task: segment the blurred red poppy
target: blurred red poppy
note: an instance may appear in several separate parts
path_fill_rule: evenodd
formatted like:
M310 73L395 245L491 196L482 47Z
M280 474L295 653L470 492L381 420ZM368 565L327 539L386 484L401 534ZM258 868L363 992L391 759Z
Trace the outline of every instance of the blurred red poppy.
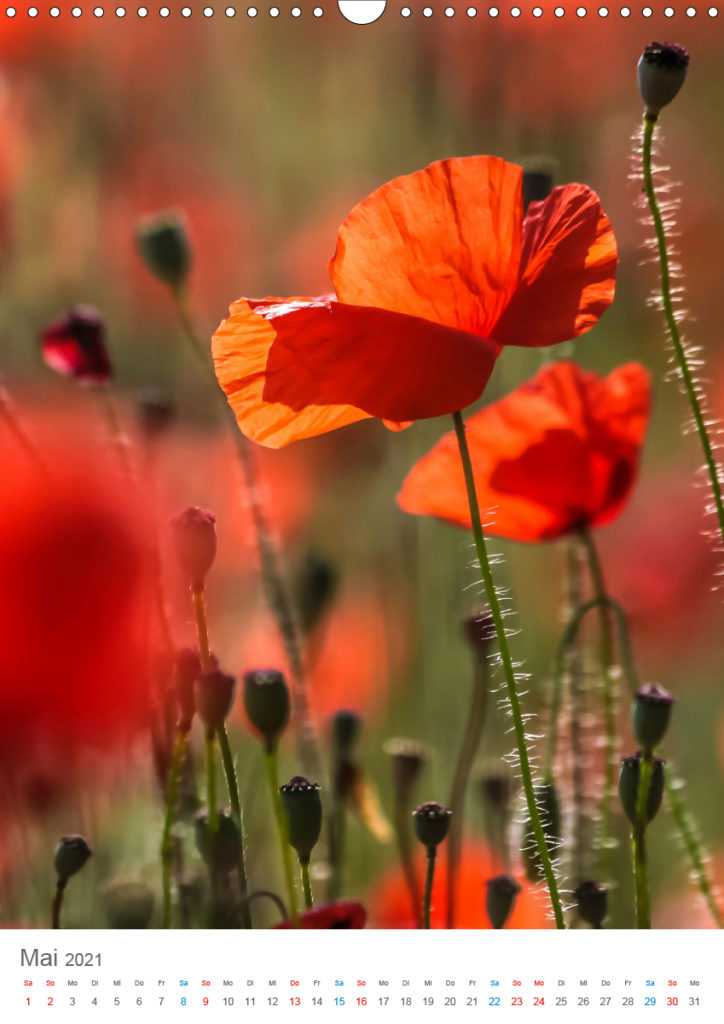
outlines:
M613 299L617 252L613 231L595 193L581 184L558 187L544 202L531 204L524 220L521 192L522 168L496 157L480 156L439 161L418 172L388 182L353 209L341 227L330 271L336 297L238 300L215 333L212 346L217 375L244 433L266 446L279 447L374 415L396 428L411 420L438 416L464 408L481 395L502 345L547 346L578 336L591 328Z
M616 369L604 379L568 360L545 366L535 378L473 416L466 424L478 498L489 533L515 540L533 542L554 539L582 528L603 525L613 520L624 508L635 479L650 409L650 374L641 366L632 362ZM435 516L462 527L471 527L466 491L455 435L448 433L414 466L398 494L397 503L408 512Z
M350 902L339 902L320 906L304 912L300 918L300 927L308 929L361 929L365 926L367 915L364 907L360 903ZM277 929L289 929L293 926L289 920L276 926Z
M500 863L481 841L467 840L464 844L460 863L457 896L457 928L483 929L491 927L485 908L486 894L486 882L500 873ZM376 883L369 900L371 926L378 928L415 928L416 924L406 881L400 869L393 869ZM516 879L522 888L505 928L544 928L552 926L546 911L546 899L521 876ZM444 928L446 924L447 880L447 864L444 856L438 860L433 887L431 915L431 927ZM424 854L420 846L418 859L419 891L423 892Z

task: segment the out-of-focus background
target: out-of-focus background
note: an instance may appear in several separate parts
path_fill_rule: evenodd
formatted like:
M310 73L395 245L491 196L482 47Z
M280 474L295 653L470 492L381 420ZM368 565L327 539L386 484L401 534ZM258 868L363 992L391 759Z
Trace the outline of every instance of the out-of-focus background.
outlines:
M179 418L155 455L160 522L187 504L215 510L220 552L208 585L212 646L229 672L281 657L260 587L249 513L240 508L236 472L213 394L187 351L169 295L139 262L132 235L139 216L170 208L183 211L194 249L190 307L206 340L237 296L326 293L337 227L351 207L381 183L439 158L488 152L515 161L541 154L556 161L556 182L584 181L599 193L621 247L616 301L595 328L564 352L599 373L638 359L653 372L655 405L638 484L627 511L598 536L609 588L628 610L641 678L659 682L679 698L665 749L688 781L686 796L724 876L724 687L722 683L722 597L712 592L719 562L706 538L697 441L683 431L688 412L669 374L661 317L646 305L656 274L642 246L651 231L640 224L639 185L627 179L641 110L635 75L639 51L654 38L682 43L692 55L687 85L662 118L660 157L683 203L677 218L691 339L703 347L712 413L724 412L721 287L724 194L722 189L724 77L719 19L664 15L594 17L532 17L524 3L521 18L464 15L467 4L412 3L406 20L393 0L382 20L365 28L347 24L332 2L303 2L299 19L282 3L278 19L259 3L259 14L182 18L175 4L169 17L72 18L65 3L58 19L26 17L0 18L0 372L30 430L53 453L79 445L100 473L111 459L91 395L43 367L37 340L44 323L71 305L92 304L105 317L123 426L136 438L133 408L138 389L152 384L174 396ZM472 665L460 622L481 601L467 533L401 512L393 499L407 471L449 425L427 420L398 435L368 421L282 451L258 453L268 507L290 578L310 553L330 561L339 577L334 600L316 638L310 698L321 737L338 707L357 709L365 719L359 755L387 818L391 813L390 761L382 746L389 736L415 737L431 755L416 795L445 802L468 709ZM46 924L54 840L66 832L86 832L96 854L68 902L68 926L104 926L95 888L121 876L157 883L161 806L145 739L139 735L131 751L77 754L72 741L16 750L6 759L1 857L5 881L0 918L6 924ZM516 608L515 653L531 675L526 710L543 709L563 613L565 549L560 545L519 546L495 540ZM259 745L236 708L232 734L247 812L249 870L256 888L279 886ZM706 925L674 841L671 819L662 812L650 834L655 926ZM344 893L371 906L374 923L392 923L378 887L396 864L396 851L350 815ZM539 350L508 350L501 357L482 403L500 397L539 370ZM613 924L633 923L627 832L620 821ZM191 644L193 633L184 585L169 566L167 580L177 642ZM491 713L480 759L496 759L513 747L508 721ZM483 841L478 786L471 785L466 814L471 840ZM298 764L291 734L282 745L282 776L296 775ZM625 699L621 711L621 753L633 751ZM591 629L589 668L595 685L595 632ZM469 901L483 897L471 881Z

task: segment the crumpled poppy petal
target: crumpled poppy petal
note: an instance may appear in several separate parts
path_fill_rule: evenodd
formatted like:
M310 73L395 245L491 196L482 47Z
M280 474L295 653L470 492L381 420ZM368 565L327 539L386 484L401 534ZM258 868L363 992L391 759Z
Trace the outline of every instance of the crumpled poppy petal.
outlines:
M518 281L522 230L521 167L492 156L473 156L439 161L418 172L389 181L355 207L340 228L336 252L330 264L331 277L340 302L374 306L411 315L487 337L511 297Z
M352 306L326 299L273 299L236 302L211 341L217 376L245 435L269 447L280 447L298 439L313 436L369 416L399 423L446 414L468 405L481 395L499 352L496 345L470 334L412 317L367 306Z
M649 414L650 380L648 372L639 364L626 364L604 379L581 370L574 362L560 362L546 367L534 378L509 395L478 412L467 422L467 433L481 513L488 532L514 540L535 542L557 538L584 526L597 526L612 521L624 507L634 482ZM471 527L466 492L455 436L452 431L415 465L405 481L396 501L407 512L431 515L460 526Z
M617 247L612 227L595 193L583 184L556 187L543 203L531 203L524 223L520 275L520 283L492 333L497 343L533 347L548 346L577 337L591 328L611 303L614 297Z

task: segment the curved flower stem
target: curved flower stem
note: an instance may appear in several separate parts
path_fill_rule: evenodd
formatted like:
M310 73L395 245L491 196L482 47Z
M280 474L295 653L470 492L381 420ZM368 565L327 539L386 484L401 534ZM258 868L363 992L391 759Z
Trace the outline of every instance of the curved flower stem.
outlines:
M642 153L644 189L654 225L660 270L661 297L668 331L673 347L685 394L690 406L703 453L711 486L713 500L722 542L724 544L724 503L718 466L707 427L705 416L681 336L672 302L669 259L664 223L656 196L652 165L652 142L657 116L646 114L644 118Z
M180 776L186 748L187 732L179 731L176 736L173 748L167 783L165 806L165 815L161 846L163 898L162 919L162 926L165 930L171 927L171 878L173 855L172 830L176 809Z
M616 768L616 709L615 686L613 675L614 661L613 633L606 600L607 596L606 584L594 540L590 532L584 529L580 533L581 542L587 555L591 580L595 596L598 600L600 645L599 655L603 681L605 732L605 761L603 791L600 804L599 859L598 875L602 880L608 878L608 849L611 820L611 806L615 786Z
M300 871L305 902L305 906L308 910L313 908L313 898L311 886L309 867L309 860L300 860Z
M547 883L557 928L565 928L563 913L552 863L546 842L536 801L526 741L524 723L516 684L515 671L511 655L501 607L488 557L477 498L473 470L462 415L459 411L452 414L465 480L472 527L480 569L497 635L500 657L504 672L516 739L522 779L528 808L528 815L533 829L539 857Z
M232 813L239 830L240 840L239 858L237 868L241 905L242 924L244 928L252 928L252 921L247 898L248 888L244 850L244 837L241 807L236 772L225 724L217 732Z
M245 897L239 902L242 909L246 904L247 908L251 902L255 900L265 898L272 902L278 910L281 916L282 922L289 922L289 915L283 901L274 893L268 890L256 890Z
M288 893L290 914L294 927L299 927L298 905L291 850L288 838L286 822L279 792L278 769L278 759L276 746L265 749L264 758L265 766L281 850L284 871Z
M436 860L436 847L427 847L425 888L423 902L423 929L431 929L431 914L432 892L434 879Z
M650 895L648 877L648 863L646 849L647 806L653 770L653 758L651 750L644 750L641 756L636 806L636 818L633 830L633 853L635 888L636 926L640 929L651 929Z
M52 907L52 929L60 929L61 926L60 921L61 912L65 888L67 883L66 880L58 878L57 882Z
M0 382L0 417L4 422L6 426L28 458L43 476L49 476L49 470L40 452L28 434L19 418L10 394L4 385Z

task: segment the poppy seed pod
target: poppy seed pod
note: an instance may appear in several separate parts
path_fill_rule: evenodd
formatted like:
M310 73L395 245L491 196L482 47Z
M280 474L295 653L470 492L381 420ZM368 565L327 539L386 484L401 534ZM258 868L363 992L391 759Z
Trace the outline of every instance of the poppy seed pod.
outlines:
M415 784L427 760L427 755L421 744L414 740L402 738L392 738L384 743L384 750L393 760L393 779L396 803L405 805L409 800Z
M533 787L540 817L541 824L549 853L553 856L561 841L561 823L560 808L556 789L554 785L549 783L544 783ZM542 876L542 869L533 827L531 822L528 818L524 827L523 837L522 852L526 867L527 878L532 882L538 882Z
M235 678L218 669L214 669L200 675L196 681L194 691L196 710L201 720L209 731L214 732L222 727L232 707L235 689Z
M503 929L515 905L516 900L521 891L521 887L511 876L501 875L487 881L486 909L493 929Z
M579 917L595 929L600 929L607 914L607 890L594 881L584 881L576 889L574 893L576 898Z
M188 732L191 728L196 709L195 694L195 685L197 680L201 675L201 664L198 652L189 648L178 650L175 656L174 667L174 677L178 710L178 727L181 731Z
M295 580L295 601L298 611L300 625L304 633L311 633L320 621L334 597L338 582L338 574L334 565L327 559L310 552L305 558Z
M482 659L486 658L490 650L491 643L495 640L496 635L494 621L491 614L486 610L478 612L464 620L463 625L464 632L472 650Z
M415 832L418 839L428 850L434 850L446 837L449 829L451 810L437 802L427 802L415 808L413 815L415 822Z
M81 835L71 835L61 838L55 853L54 864L59 883L65 883L71 877L80 871L92 854L86 841Z
M176 405L172 398L161 389L149 386L140 390L137 395L136 402L136 417L141 434L147 442L152 443L165 433L172 423L176 415Z
M655 41L646 46L639 60L637 69L639 90L645 105L646 116L655 121L663 107L669 104L679 92L684 83L687 73L690 57L686 50L678 44L659 43Z
M350 754L358 739L362 728L362 719L356 712L345 710L340 710L332 718L332 736L335 749L341 754Z
M216 519L212 512L196 507L190 507L175 515L170 521L170 526L175 555L182 572L190 579L192 588L197 590L202 588L206 576L213 564L216 555L217 543L215 525Z
M279 788L287 822L289 842L296 851L301 862L308 862L313 848L319 840L322 824L322 806L320 788L318 784L310 782L302 776L292 777L289 783Z
M118 882L107 885L102 895L103 903L109 926L114 929L144 929L149 926L154 908L154 893L147 884L140 882Z
M636 692L632 712L632 721L634 736L642 749L651 751L657 746L663 738L669 725L674 699L666 690L656 684L647 684Z
M220 874L227 874L237 867L242 847L242 837L237 823L226 809L219 808L218 817L218 830L212 835L209 830L207 809L200 810L195 817L195 840L198 851L206 863Z
M636 812L641 759L641 753L639 750L636 754L623 759L619 779L619 793L623 809L632 825L636 825ZM654 819L660 808L664 790L664 762L659 758L654 758L646 811L646 823L650 823Z
M244 683L244 705L247 716L252 726L262 734L268 747L274 742L283 730L288 720L290 704L288 687L284 676L280 671L273 669L256 669L245 673L243 677Z
M112 378L113 372L105 341L105 325L97 310L89 306L78 306L47 325L40 337L41 348L44 361L50 367L63 375L72 377L85 384L105 384Z
M146 217L139 222L136 231L136 242L139 253L148 270L162 282L174 290L178 290L184 285L190 269L192 256L190 244L184 221L176 211L168 211Z

